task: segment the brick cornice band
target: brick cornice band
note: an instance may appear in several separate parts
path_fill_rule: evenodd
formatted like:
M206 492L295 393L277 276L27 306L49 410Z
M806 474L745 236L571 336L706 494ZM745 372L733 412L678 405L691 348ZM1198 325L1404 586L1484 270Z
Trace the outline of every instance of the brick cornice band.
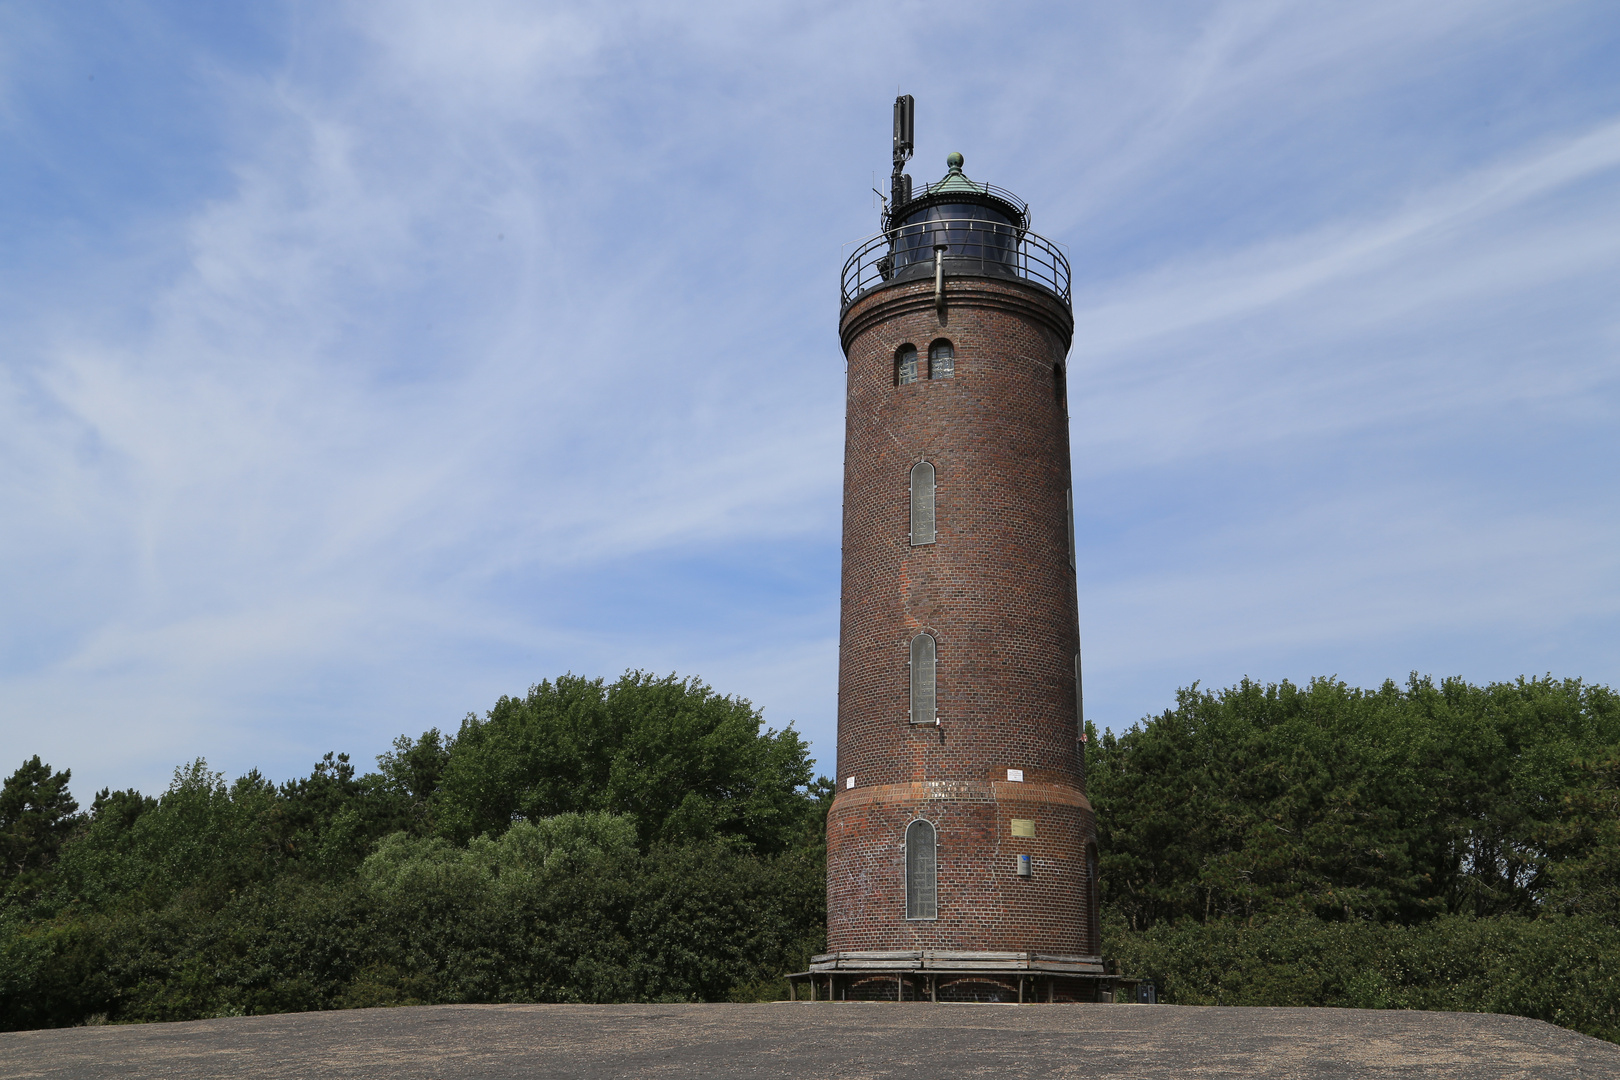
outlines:
M952 309L990 309L1024 318L1045 326L1062 342L1062 351L1066 353L1072 340L1074 325L1072 311L1057 296L1041 286L1026 282L992 277L947 276L945 290L947 320ZM935 295L932 281L901 283L873 290L852 304L840 317L841 345L847 356L854 341L865 331L897 318L926 312L931 318L935 311ZM949 324L941 326L940 333L949 337Z
M1078 808L1089 812L1092 808L1087 797L1076 788L1066 785L1024 782L943 780L880 784L839 791L830 810L830 815L837 815L864 807L883 805L909 805L936 800L963 802L1043 804Z

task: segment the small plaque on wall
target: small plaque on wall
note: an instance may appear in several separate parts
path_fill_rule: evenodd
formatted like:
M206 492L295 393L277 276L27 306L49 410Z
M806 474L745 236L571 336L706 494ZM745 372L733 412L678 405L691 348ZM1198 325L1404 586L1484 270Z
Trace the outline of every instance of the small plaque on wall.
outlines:
M1011 832L1014 837L1025 837L1032 838L1036 836L1035 823L1034 819L1019 819L1013 818L1011 822Z

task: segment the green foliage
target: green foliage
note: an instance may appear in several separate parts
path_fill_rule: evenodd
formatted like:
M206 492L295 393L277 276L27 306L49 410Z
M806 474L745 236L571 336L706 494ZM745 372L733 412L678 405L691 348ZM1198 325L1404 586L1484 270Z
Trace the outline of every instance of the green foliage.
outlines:
M184 889L197 890L211 897L225 897L271 874L278 851L259 826L261 819L275 812L275 790L252 773L228 789L224 779L199 760L176 770L169 789L154 806L132 813L140 805L139 796L107 802L78 839L64 848L53 888L45 892L42 903L93 908L161 907Z
M66 780L34 759L8 783L0 806L31 884L0 899L0 1029L73 1024L98 1015L116 1021L148 1021L419 1002L713 1000L765 994L824 944L824 856L820 836L832 785L811 780L805 745L794 733L767 731L747 703L717 696L699 682L631 674L611 685L568 677L536 687L525 700L508 699L450 740L436 730L396 741L374 774L358 775L345 754L327 754L307 776L277 785L253 771L231 783L200 760L180 769L161 798L103 790L83 816L67 795Z
M1620 754L1611 748L1604 756L1579 760L1576 780L1551 807L1533 834L1536 842L1549 855L1545 872L1547 905L1572 914L1594 915L1620 926Z
M0 790L0 1028L158 1020L426 1002L759 1000L783 995L782 976L825 945L824 821L834 788L811 774L805 745L793 731L770 731L747 702L717 695L701 682L632 672L612 684L568 675L501 702L448 738L436 730L396 740L372 774L359 775L346 755L328 753L307 776L275 785L254 771L230 783L200 760L178 770L160 798L103 790L81 815L61 774L32 758ZM1620 1039L1620 700L1606 688L1546 679L1478 687L1416 678L1365 692L1332 680L1180 693L1177 707L1118 736L1091 733L1090 792L1098 811L1109 953L1133 973L1154 978L1172 1002L1500 1010Z
M1538 1018L1620 1041L1620 701L1609 689L1547 678L1476 687L1455 679L1439 684L1413 676L1405 688L1353 689L1335 680L1262 686L1247 680L1222 692L1183 690L1174 709L1096 745L1089 764L1089 790L1098 811L1108 953L1133 974L1156 980L1164 1000L1185 1004L1294 1005L1499 1011Z
M813 781L807 746L792 730L761 732L761 717L747 702L717 695L702 682L633 672L610 685L569 675L534 686L525 699L503 697L483 720L468 716L450 749L434 801L438 829L462 842L480 834L500 834L512 821L594 811L629 816L644 844L719 840L765 854L788 850L814 832L819 817L816 806L800 793Z
M1164 1002L1193 1005L1322 1006L1496 1012L1534 1017L1613 1041L1620 1040L1620 928L1593 918L1447 915L1413 926L1363 921L1328 921L1295 912L1248 920L1220 919L1157 924L1147 931L1131 931L1117 915L1105 933L1109 954L1134 975L1154 980Z
M444 1001L529 1001L722 1000L735 985L776 976L820 946L824 916L821 859L805 856L764 859L722 843L658 845L642 853L632 818L605 814L567 814L515 825L497 840L477 837L463 849L439 837L413 838L400 834L384 840L359 876L382 919L395 930L383 966L419 999Z
M0 1022L6 1030L71 1025L103 1010L114 989L103 968L103 935L75 920L29 920L13 909L0 913Z
M35 755L6 780L0 791L0 886L12 891L25 891L33 887L40 876L55 859L60 848L76 824L77 803L69 795L67 786L72 770L55 773Z
M1614 774L1588 760L1613 761L1620 746L1620 699L1606 688L1549 679L1476 687L1454 679L1439 685L1413 676L1404 690L1387 681L1377 692L1352 689L1335 680L1264 686L1248 681L1217 693L1183 690L1176 708L1117 737L1105 735L1091 757L1088 787L1098 811L1105 904L1139 931L1159 922L1302 911L1327 919L1376 919L1411 924L1445 913L1534 915L1556 892L1571 910L1620 914L1603 883L1617 853L1613 824ZM1565 861L1578 850L1585 872Z
M382 788L399 800L407 816L404 822L416 831L425 830L431 822L430 803L439 788L449 757L450 750L440 731L434 727L414 742L403 734L394 740L393 750L378 757Z

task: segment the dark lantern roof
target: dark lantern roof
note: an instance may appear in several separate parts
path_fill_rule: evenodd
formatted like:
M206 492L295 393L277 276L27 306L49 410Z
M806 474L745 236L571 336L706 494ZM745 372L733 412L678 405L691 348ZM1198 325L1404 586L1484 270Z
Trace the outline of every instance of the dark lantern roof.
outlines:
M1003 215L1019 229L1027 229L1029 224L1028 206L1023 200L1008 190L986 183L977 183L968 178L963 170L964 158L958 151L947 155L947 172L941 180L926 186L908 201L892 208L889 215L891 226L900 224L916 212L940 204L967 203L982 205Z

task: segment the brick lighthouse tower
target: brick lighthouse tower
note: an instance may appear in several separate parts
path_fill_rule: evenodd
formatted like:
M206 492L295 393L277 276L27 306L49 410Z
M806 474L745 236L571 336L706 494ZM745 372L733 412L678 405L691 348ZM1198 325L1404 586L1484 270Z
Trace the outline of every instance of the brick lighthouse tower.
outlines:
M828 821L829 950L805 974L816 996L918 1000L1091 1000L1101 977L1095 820L1085 790L1074 542L1065 374L1073 330L1068 263L1057 247L1029 230L1028 206L1009 191L968 179L961 154L950 154L944 178L915 192L903 169L912 152L912 98L905 95L895 105L894 171L881 232L857 250L843 268L840 338L848 362L836 797Z

